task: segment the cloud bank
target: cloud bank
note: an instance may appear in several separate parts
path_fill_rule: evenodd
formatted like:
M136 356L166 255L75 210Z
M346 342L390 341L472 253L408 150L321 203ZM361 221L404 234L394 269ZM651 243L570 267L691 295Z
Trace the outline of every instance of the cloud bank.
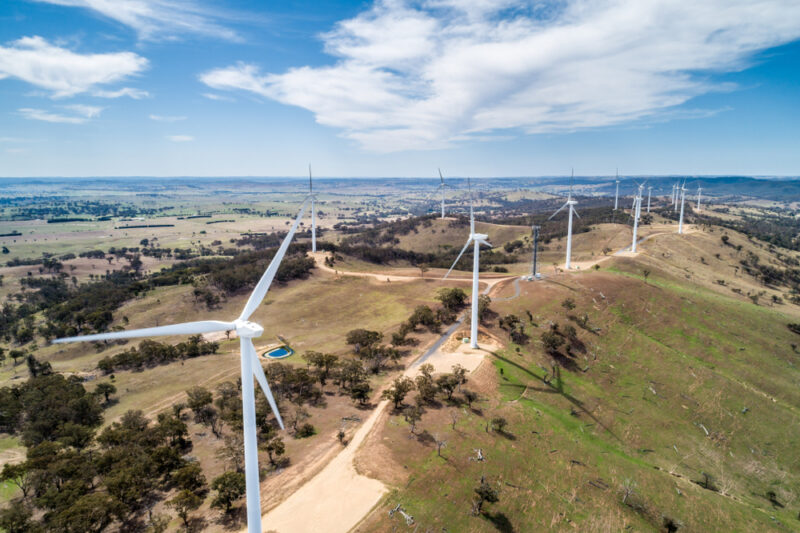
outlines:
M81 54L54 45L39 36L25 37L11 43L7 46L0 46L0 80L4 77L13 77L49 91L55 98L72 96L92 90L95 86L114 83L141 72L147 68L148 60L132 52L103 53L99 54ZM142 91L127 88L117 91L100 91L95 95L112 98L122 96L140 97L144 95Z
M91 119L99 116L103 109L102 107L76 104L74 105L60 106L60 108L66 110L67 113L49 111L33 108L22 108L17 110L19 114L28 119L55 123L78 124L82 124L87 122Z
M313 112L318 123L342 130L342 135L369 150L381 152L443 148L463 140L486 139L498 134L566 132L617 125L663 114L701 94L731 88L711 82L710 75L748 68L756 53L800 38L800 3L791 0L558 0L534 2L429 0L420 2L382 0L352 19L342 21L322 37L326 52L337 59L330 66L300 66L283 73L262 73L255 64L240 63L202 73L199 79L213 89L246 91Z

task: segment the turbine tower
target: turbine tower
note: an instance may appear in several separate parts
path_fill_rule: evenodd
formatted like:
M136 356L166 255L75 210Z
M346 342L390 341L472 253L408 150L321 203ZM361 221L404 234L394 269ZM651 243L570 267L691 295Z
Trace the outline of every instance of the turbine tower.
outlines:
M685 181L680 190L680 209L679 228L678 233L681 234L683 233L683 224L684 208L686 188L685 187Z
M567 243L566 254L565 269L569 270L571 266L571 254L572 232L572 219L573 213L576 217L580 218L574 207L577 203L577 202L571 199L571 194L572 186L570 186L568 200L547 219L549 220L556 216L560 211L566 207L568 207L568 226Z
M438 169L439 174L441 182L438 187L441 191L441 218L444 219L445 217L445 188L451 187L445 183L441 170L442 169Z
M638 223L641 211L642 195L643 185L639 185L638 192L634 197L634 202L633 215L634 219L633 232L633 236L631 248L631 251L635 253L637 244L637 237Z
M699 185L698 187L697 196L697 211L700 211L701 203L701 193L702 189Z
M472 348L478 348L477 340L478 332L478 308L479 286L479 256L481 243L491 248L491 244L488 241L488 235L475 233L473 205L473 201L470 182L468 178L468 182L470 201L470 234L465 245L444 277L443 280L447 278L470 244L474 245L473 254L473 269L471 323L470 342Z
M673 212L677 212L678 204L680 193L680 182L676 182L674 186L673 199Z
M652 186L648 186L648 193L647 210L648 215L650 212L651 202L651 198Z
M615 183L616 183L615 201L614 206L614 210L618 209L619 182L620 183L618 176L618 168L617 170Z
M133 330L56 339L54 343L109 340L172 335L192 335L215 332L236 331L240 340L240 356L242 391L247 513L248 533L261 533L260 488L256 426L254 384L253 377L258 381L282 430L284 425L254 346L252 339L260 337L264 331L262 326L248 320L265 298L282 260L287 251L308 203L306 198L292 226L272 260L251 294L239 317L231 322L209 320Z
M316 222L315 205L315 201L316 197L313 193L313 187L311 166L309 163L309 193L306 199L310 199L311 203L312 233L312 253L316 253L317 249L316 244Z
M532 226L533 238L533 245L532 260L531 277L532 279L536 279L537 271L538 242L540 226L534 225Z

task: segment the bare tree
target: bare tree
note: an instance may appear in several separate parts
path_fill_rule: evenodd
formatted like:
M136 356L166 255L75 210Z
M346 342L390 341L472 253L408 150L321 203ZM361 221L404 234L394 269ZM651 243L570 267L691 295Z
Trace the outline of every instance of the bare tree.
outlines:
M437 454L440 458L441 456L441 449L447 446L447 441L445 440L437 434L435 434L434 437L435 443L437 447Z

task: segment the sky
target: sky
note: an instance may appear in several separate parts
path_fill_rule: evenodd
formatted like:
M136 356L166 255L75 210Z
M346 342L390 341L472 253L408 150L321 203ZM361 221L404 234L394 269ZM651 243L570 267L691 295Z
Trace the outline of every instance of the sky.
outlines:
M0 4L0 176L301 176L310 163L318 176L436 176L439 167L446 176L526 176L575 175L671 175L800 175L800 3L796 0L464 0L303 1L213 0L3 0Z

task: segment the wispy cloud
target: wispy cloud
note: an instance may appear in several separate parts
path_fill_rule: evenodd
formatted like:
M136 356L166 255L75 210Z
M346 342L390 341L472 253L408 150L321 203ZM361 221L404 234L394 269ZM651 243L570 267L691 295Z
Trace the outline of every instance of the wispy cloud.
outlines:
M194 141L194 137L193 136L185 135L170 135L166 137L167 139L173 142L189 142Z
M756 2L733 0L615 0L568 0L544 2L475 1L433 0L424 1L384 0L352 19L342 21L322 37L326 52L338 59L331 66L301 66L280 74L264 73L254 64L240 63L202 73L199 80L217 90L243 90L312 111L318 123L343 130L342 135L373 151L443 148L467 138L482 139L501 134L565 132L622 124L658 116L698 96L722 88L709 79L712 74L746 69L756 52L800 38L800 3L792 0L763 0Z
M17 110L19 114L28 119L55 123L78 124L82 124L87 122L91 119L99 116L103 109L102 107L75 104L77 105L60 106L60 109L64 109L67 113L56 112L33 108L22 108Z
M77 7L91 10L105 17L116 21L135 30L140 38L146 40L168 40L177 38L182 35L190 34L214 37L229 40L241 40L236 32L220 24L217 20L225 17L222 12L203 5L199 2L187 0L36 0L40 2L72 7Z
M160 115L150 114L149 118L154 121L171 123L186 120L187 117L183 116L164 116Z
M95 86L114 83L143 71L148 65L148 60L132 52L125 52L94 54L80 54L52 44L39 36L25 37L11 43L6 47L0 46L0 75L15 77L38 87L48 90L55 97L67 97L92 90Z
M129 97L136 100L150 97L149 91L126 87L118 90L101 90L93 91L92 95L96 97L114 99L112 98Z
M212 93L202 93L202 97L203 96L208 99L216 101L220 101L233 102L236 100L234 98L227 96L220 95Z

